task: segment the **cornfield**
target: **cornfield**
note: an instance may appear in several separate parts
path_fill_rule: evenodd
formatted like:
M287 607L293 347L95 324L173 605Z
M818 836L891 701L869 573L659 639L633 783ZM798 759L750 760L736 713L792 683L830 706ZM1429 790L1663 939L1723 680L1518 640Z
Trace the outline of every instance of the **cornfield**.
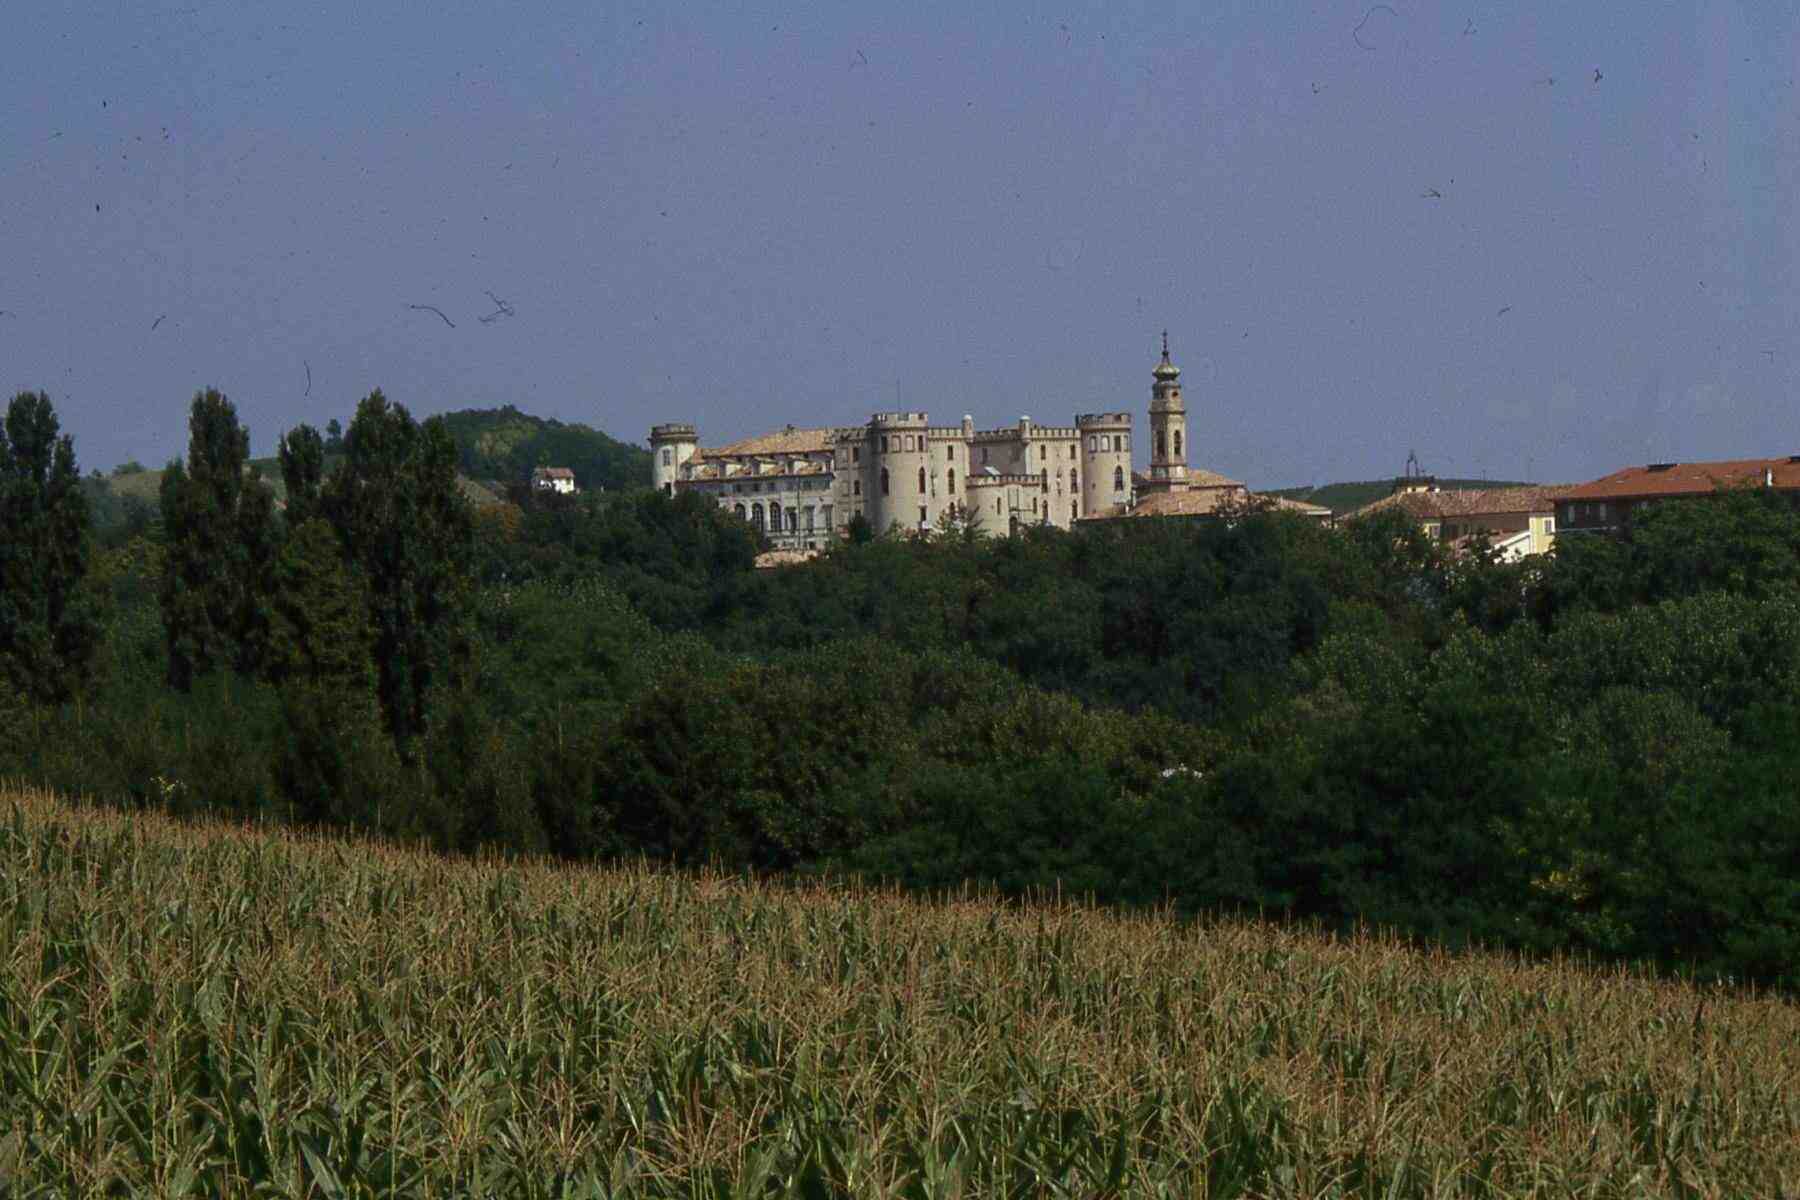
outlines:
M971 895L926 902L875 890L500 861L452 862L388 845L121 814L18 790L0 794L0 1195L666 1197L1800 1195L1800 1011L1784 999L1659 982L1623 970L1421 951L1374 935L1339 940L1255 922L1193 923L1056 902L1014 906Z

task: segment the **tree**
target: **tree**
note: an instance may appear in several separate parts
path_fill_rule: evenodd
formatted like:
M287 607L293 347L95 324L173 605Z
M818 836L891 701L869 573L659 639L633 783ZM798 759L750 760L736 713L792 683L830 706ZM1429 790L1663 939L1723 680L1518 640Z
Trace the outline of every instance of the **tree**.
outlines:
M286 520L289 529L296 529L320 513L320 501L326 446L315 429L303 424L281 437L278 447L278 456L287 497ZM341 446L341 435L337 439Z
M333 418L327 422L323 447L326 454L342 454L344 450L344 436L342 426L338 419Z
M88 566L88 509L69 436L58 437L59 424L47 395L23 391L12 400L0 435L0 675L23 695L42 703L56 703L80 691L88 676L100 633L90 599L82 587Z
M320 504L350 559L362 572L369 608L379 701L389 729L403 752L425 730L428 694L467 661L468 641L465 619L466 573L473 547L471 515L457 483L455 444L440 418L417 424L403 406L391 404L378 389L361 402L345 439L345 461L323 487Z
M173 462L163 477L161 496L167 550L160 599L169 654L170 684L186 692L196 677L225 666L250 674L260 670L266 644L270 574L276 551L272 494L247 472L248 436L228 398L212 388L196 394L190 410L190 439L187 463Z

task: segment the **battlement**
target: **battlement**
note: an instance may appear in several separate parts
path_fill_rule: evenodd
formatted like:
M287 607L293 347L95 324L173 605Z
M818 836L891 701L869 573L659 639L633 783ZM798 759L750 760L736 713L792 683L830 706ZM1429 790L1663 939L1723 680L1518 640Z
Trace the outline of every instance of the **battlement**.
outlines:
M1077 414L1075 418L1077 428L1085 431L1088 427L1109 426L1131 426L1132 416L1131 412L1093 413Z
M905 411L903 412L878 412L871 415L870 424L883 428L900 428L919 429L928 425L928 413L921 411Z
M652 426L650 433L652 442L667 440L671 441L694 440L697 436L697 428L695 424L686 422L670 422Z

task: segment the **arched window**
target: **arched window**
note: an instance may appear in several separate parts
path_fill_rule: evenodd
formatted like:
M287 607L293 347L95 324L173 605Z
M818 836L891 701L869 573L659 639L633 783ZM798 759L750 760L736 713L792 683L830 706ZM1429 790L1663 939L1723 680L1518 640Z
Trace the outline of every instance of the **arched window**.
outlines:
M1078 474L1077 470L1072 468L1069 473L1069 487L1072 494L1078 491Z
M752 505L752 523L759 531L765 529L765 521L763 509L761 503Z
M742 520L746 519L746 509L744 503L738 503L735 507L735 514L738 519Z
M883 496L888 495L890 491L889 474L888 469L883 467L880 474L880 489Z
M1166 446L1165 433L1159 430L1156 435L1156 453L1159 458L1166 456Z
M918 469L918 491L920 495L924 495L927 489L926 472L923 466Z
M1182 456L1182 434L1180 430L1173 431L1173 447L1174 455L1178 458Z
M1088 448L1089 452L1095 452L1097 449L1097 444L1098 440L1096 436L1090 435L1088 439Z
M1123 468L1122 467L1115 467L1114 478L1114 490L1116 494L1125 491L1125 481Z
M954 496L956 485L956 473L954 468L949 468L947 472L947 490Z

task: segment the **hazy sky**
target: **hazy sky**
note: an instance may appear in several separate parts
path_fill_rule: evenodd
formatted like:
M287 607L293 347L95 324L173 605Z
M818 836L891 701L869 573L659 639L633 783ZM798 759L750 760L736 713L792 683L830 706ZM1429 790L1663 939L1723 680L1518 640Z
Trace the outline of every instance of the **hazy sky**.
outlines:
M1800 191L1800 24L1790 3L1169 4L1008 7L929 2L778 5L60 3L16 0L0 92L0 388L49 391L86 469L183 453L187 401L208 384L233 397L261 454L287 426L344 417L376 385L418 414L508 403L643 442L653 421L692 418L709 444L784 424L852 424L896 406L994 425L1122 406L1143 422L1159 332L1167 327L1187 388L1194 462L1264 486L1393 475L1415 449L1429 471L1572 480L1647 460L1800 452L1800 234L1793 214Z

